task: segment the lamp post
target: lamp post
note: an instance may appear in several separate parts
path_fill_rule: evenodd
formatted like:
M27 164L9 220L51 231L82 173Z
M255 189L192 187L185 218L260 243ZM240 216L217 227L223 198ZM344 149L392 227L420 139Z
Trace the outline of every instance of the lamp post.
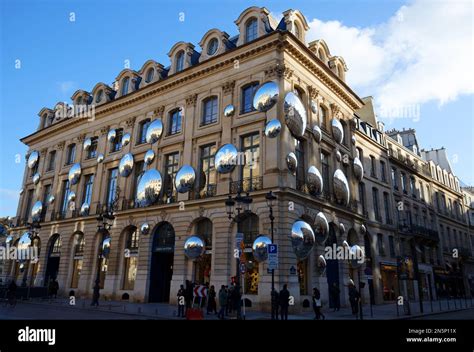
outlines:
M106 235L112 226L112 224L108 221L113 221L115 218L112 211L105 205L104 205L100 213L96 218L98 222L97 228L99 233L101 233L101 239L99 243L97 262L97 271L95 283L93 290L93 301L91 305L98 305L98 301L100 292L100 281L101 261L103 254L103 250L102 246Z
M28 272L30 267L30 263L36 264L39 260L39 258L35 258L33 263L31 259L29 260L28 265L24 270L24 275L22 281L22 285L23 287L27 286L27 299L29 299L30 295L30 289L32 284L31 279L33 278L30 278L30 282L28 286L27 284L27 280ZM27 223L28 229L29 227L28 231L30 234L30 240L33 241L33 240L39 233L40 228L41 230L41 226L38 221L34 221L31 223Z
M271 191L267 193L265 197L267 202L267 206L269 207L269 217L271 224L271 241L273 245L274 243L274 222L275 218L273 214L273 206L275 206L275 203L277 198L273 193L272 191ZM271 270L272 279L271 284L271 289L273 293L274 287L274 269Z

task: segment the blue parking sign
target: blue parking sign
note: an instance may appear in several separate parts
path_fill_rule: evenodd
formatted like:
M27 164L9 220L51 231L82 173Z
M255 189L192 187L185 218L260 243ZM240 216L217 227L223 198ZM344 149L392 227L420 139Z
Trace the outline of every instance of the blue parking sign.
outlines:
M271 254L277 254L278 252L278 246L275 244L270 244L268 247L268 253Z

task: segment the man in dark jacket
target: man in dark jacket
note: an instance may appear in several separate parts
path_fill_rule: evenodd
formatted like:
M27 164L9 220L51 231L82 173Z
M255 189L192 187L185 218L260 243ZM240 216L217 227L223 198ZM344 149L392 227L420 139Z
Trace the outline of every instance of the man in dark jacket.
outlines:
M288 314L289 300L290 294L287 288L287 284L284 284L283 288L280 292L279 294L281 313L281 320L288 320Z
M185 290L184 285L180 285L180 289L179 289L177 294L178 306L178 317L185 317L184 306L185 308Z
M336 282L333 282L333 283L330 288L330 294L333 305L334 311L339 311L340 307L340 290Z
M356 319L358 319L359 307L358 308L360 297L360 295L356 288L354 284L351 284L349 287L349 299L351 306L352 310L352 314L356 316Z
M277 320L279 319L278 315L279 309L279 303L280 305L279 299L279 295L277 291L273 288L271 292L271 319L273 320Z
M218 314L218 318L223 320L227 307L228 296L227 291L225 287L225 285L222 285L218 295L220 309Z

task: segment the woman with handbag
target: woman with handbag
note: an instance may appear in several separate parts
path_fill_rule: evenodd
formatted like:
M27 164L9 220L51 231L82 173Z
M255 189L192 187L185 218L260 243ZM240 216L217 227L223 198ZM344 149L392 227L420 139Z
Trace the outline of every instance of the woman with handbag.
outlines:
M315 313L315 317L314 320L320 320L322 316L323 321L324 319L325 321L325 316L321 311L322 304L320 292L317 287L313 288L313 298L312 296L313 302L313 309Z

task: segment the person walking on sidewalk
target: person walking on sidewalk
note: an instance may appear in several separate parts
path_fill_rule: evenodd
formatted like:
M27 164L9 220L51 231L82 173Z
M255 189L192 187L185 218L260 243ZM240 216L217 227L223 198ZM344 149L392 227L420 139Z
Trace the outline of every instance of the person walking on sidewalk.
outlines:
M99 306L100 288L99 281L96 281L93 290L92 301L91 306Z
M316 287L314 288L313 289L313 295L312 300L313 298L313 309L315 313L315 320L320 320L322 316L323 321L324 319L325 321L325 315L321 313L322 303L320 292L318 288Z
M222 285L220 289L218 299L219 297L219 303L220 309L218 314L218 318L222 320L225 319L224 316L226 313L227 308L228 296L227 291L225 285Z
M349 299L351 306L352 310L352 314L355 315L356 319L358 319L359 313L359 305L360 295L356 288L354 284L351 283L349 286Z
M216 293L214 285L211 285L211 286L208 293L207 312L207 314L209 314L213 312L216 314L217 314L216 303Z
M337 283L336 282L332 282L334 283L330 286L330 293L331 299L333 303L334 312L339 311L340 309L340 290Z
M184 309L185 307L185 292L184 285L180 285L180 289L179 289L177 294L178 306L178 317L185 317Z
M288 313L289 301L290 293L287 288L287 284L284 284L282 289L279 294L280 302L281 320L288 320Z
M276 289L274 287L271 292L271 320L277 320L279 319L278 315L279 311L279 303L280 305L279 299L279 295Z

